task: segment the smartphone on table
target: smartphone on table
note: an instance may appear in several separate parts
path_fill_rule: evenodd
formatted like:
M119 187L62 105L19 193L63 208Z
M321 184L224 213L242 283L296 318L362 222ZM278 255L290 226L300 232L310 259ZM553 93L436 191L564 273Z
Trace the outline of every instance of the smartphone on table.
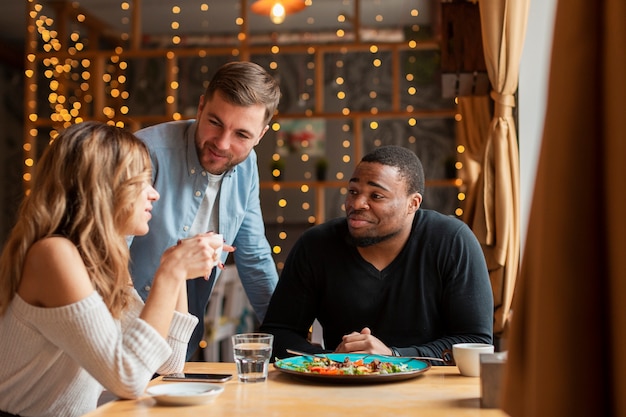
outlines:
M232 378L232 374L225 374L203 373L175 373L173 374L164 375L162 379L164 381L173 381L196 382L226 382Z

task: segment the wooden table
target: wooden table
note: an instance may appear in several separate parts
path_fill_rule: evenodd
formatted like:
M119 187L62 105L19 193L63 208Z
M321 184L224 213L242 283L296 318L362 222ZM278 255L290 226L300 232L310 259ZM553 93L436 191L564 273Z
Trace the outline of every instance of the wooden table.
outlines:
M284 374L270 366L268 380L263 383L244 384L237 380L235 363L190 362L186 367L186 372L233 373L233 379L225 384L224 392L209 403L202 405L176 407L156 405L155 400L148 396L135 400L120 400L105 404L85 416L130 416L134 417L147 416L226 416L230 417L245 416L309 416L313 417L334 416L440 416L459 417L466 416L507 417L502 410L480 408L480 378L465 377L460 375L456 367L434 367L418 377L403 381L363 385L329 384L310 381ZM157 384L162 383L159 378L150 383Z

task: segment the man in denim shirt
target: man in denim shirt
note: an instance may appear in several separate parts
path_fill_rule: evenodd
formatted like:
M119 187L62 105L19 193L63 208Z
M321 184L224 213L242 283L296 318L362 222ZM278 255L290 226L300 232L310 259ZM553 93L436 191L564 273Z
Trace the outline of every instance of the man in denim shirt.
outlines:
M262 321L278 278L276 268L265 233L259 198L259 179L256 154L253 150L269 128L269 123L277 107L280 96L279 85L261 66L248 62L231 62L219 68L199 102L196 119L164 123L140 130L135 134L148 145L151 153L154 186L162 196L153 206L150 231L147 235L134 237L131 244L131 270L135 287L145 300L162 253L180 239L209 231L223 234L226 243L235 246L234 258L243 286L260 322ZM210 279L188 281L189 312L201 319L189 343L188 359L195 353L204 331L203 320L208 300L221 269L206 272ZM223 252L221 262L225 261L227 253Z

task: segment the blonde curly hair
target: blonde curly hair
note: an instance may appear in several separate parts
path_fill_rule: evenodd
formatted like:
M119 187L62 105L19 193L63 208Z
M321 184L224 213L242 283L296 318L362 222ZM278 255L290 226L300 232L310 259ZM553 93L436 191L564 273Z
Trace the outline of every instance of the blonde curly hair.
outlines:
M75 244L87 268L92 283L115 318L119 317L128 303L132 287L128 266L130 256L124 233L128 228L133 206L144 184L151 181L151 166L149 152L146 146L130 132L98 122L84 122L73 125L59 135L44 152L38 163L31 192L23 201L18 214L18 219L3 249L0 259L0 316L4 313L19 287L26 255L31 245L41 239L55 235L64 236Z

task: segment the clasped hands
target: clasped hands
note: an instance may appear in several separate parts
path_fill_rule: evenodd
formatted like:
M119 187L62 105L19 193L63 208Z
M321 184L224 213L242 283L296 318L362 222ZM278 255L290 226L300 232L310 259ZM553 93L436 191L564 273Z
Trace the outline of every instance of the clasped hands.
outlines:
M371 334L371 331L367 326L359 332L353 332L342 337L342 341L335 350L335 353L364 353L371 354L392 355L393 351L380 340Z

